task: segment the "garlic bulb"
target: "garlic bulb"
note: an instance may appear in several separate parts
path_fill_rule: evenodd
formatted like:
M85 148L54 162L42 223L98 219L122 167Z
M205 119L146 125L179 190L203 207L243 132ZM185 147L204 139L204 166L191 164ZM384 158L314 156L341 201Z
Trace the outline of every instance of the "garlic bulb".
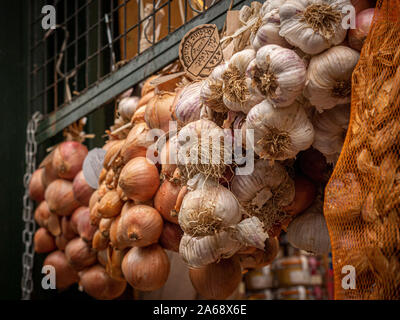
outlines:
M246 120L246 130L254 130L254 150L262 159L278 160L282 160L294 158L300 151L308 149L311 145L314 139L314 129L305 112L301 105L297 102L286 108L274 108L266 99L263 102L255 106L248 114Z
M229 110L226 107L223 102L223 81L222 76L227 67L224 63L217 66L212 72L206 80L202 82L202 85L200 95L200 99L202 103L216 112L225 112Z
M121 99L121 100L118 104L118 111L121 116L124 120L129 122L135 112L140 98L138 97L126 97Z
M289 49L290 45L284 38L279 35L280 27L280 22L279 9L287 0L273 0L271 1L265 1L261 9L260 13L261 21L261 25L258 29L253 38L252 42L252 46L256 51L263 46L269 44L276 44Z
M261 221L257 217L253 216L254 217L248 218L243 220L235 226L236 233L234 236L239 242L245 245L258 248L262 250L264 249L266 239L268 238L268 234L263 230L263 225Z
M328 163L336 163L341 152L345 138L349 122L350 114L350 105L341 105L333 108L322 113L315 113L313 120L313 124L315 132L313 147L321 152L326 158Z
M263 96L278 107L286 107L292 104L296 98L300 95L304 87L306 79L306 68L302 59L292 50L276 45L266 45L258 50L256 57L249 65L246 74L252 79L250 88L249 89L252 94Z
M351 99L351 78L352 74L361 54L357 51L345 46L336 46L311 59L307 73L307 82L304 90L304 94L316 108L317 110L321 111L325 109L330 109L336 105L349 103Z
M325 254L330 253L331 247L328 229L323 213L323 204L321 200L317 200L312 207L311 207L305 212L294 219L289 225L287 235L288 242L295 247L315 254Z
M224 130L211 121L205 119L201 119L187 125L180 130L177 137L177 143L178 151L177 158L178 166L182 174L186 177L191 178L198 173L217 178L222 177L225 171L226 165L225 156L232 156L231 144L225 143L225 134Z
M180 243L179 252L184 261L189 267L196 268L204 266L217 261L222 258L227 258L232 256L243 246L226 231L222 231L211 235L200 237L191 237L190 235L184 234Z
M255 57L256 52L252 49L246 49L233 55L229 61L228 65L222 76L223 82L223 102L227 108L233 111L240 111L246 113L248 113L253 106L262 101L262 96L256 94L252 94L249 90L251 83L251 79L246 76L246 71L249 64Z
M307 54L317 54L332 46L337 45L343 42L348 31L342 27L342 21L345 15L341 12L345 6L351 5L350 0L289 0L281 6L279 11L280 21L280 36L284 37L292 45L298 47Z
M178 217L179 224L185 233L192 236L202 236L211 235L223 229L237 224L241 219L241 214L239 208L239 204L232 192L218 183L218 181L212 179L208 179L199 183L196 189L187 193L183 200Z
M198 81L189 84L184 88L179 95L178 100L175 107L174 114L175 118L183 125L185 125L193 121L200 119L200 112L202 104L200 97L200 91L203 85L203 81Z
M293 180L289 176L283 166L276 162L272 165L268 161L260 160L256 160L254 164L254 171L249 175L237 175L233 178L232 185L232 191L236 196L242 206L249 215L258 217L263 224L265 231L270 232L274 225L283 221L287 216L281 212L283 207L290 204L293 200L295 195L295 188Z

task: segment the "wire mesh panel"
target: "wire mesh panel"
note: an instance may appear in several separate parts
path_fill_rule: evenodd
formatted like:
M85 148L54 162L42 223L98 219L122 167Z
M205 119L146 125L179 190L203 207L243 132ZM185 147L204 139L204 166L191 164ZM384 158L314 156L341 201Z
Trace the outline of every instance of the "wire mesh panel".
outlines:
M29 72L30 108L32 112L38 110L44 114L48 114L61 108L76 97L83 94L87 89L96 85L111 73L119 68L127 62L155 44L184 24L205 11L214 4L217 0L34 0L29 2L30 21ZM45 30L42 25L46 13L42 13L42 8L47 5L53 6L55 10L56 28Z

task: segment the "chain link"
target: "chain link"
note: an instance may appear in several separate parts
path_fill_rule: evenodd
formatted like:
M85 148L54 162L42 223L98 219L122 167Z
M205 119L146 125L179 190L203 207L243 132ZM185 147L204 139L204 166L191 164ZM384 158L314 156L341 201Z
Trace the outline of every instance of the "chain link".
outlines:
M32 271L34 259L34 249L32 242L35 229L35 225L33 213L34 205L33 201L29 197L29 183L33 173L36 168L36 161L37 145L35 137L36 132L39 121L43 118L39 112L35 112L28 124L26 135L27 139L25 147L25 155L26 171L23 180L25 191L23 198L23 213L22 217L24 224L24 229L22 233L22 240L25 247L22 257L22 277L21 282L22 296L22 300L29 300L33 289Z

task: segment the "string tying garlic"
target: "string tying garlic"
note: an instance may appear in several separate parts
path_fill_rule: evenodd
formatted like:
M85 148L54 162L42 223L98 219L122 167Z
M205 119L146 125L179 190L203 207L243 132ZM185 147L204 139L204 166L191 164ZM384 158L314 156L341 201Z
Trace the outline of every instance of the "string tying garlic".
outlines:
M252 94L263 96L278 107L286 107L293 103L296 98L300 95L304 87L306 79L306 68L302 59L292 50L275 45L266 45L258 50L256 57L249 65L246 73L252 80L249 89Z
M294 158L300 151L308 149L314 141L314 129L303 108L297 101L290 106L285 108L275 108L266 99L263 102L255 106L248 114L246 120L246 129L254 131L254 150L262 159L277 160L284 160Z
M337 45L343 42L347 34L347 30L343 28L342 23L343 15L342 11L345 6L351 5L350 0L288 0L280 7L279 14L281 23L279 34L287 40L292 45L298 47L307 54L317 54L327 49L332 46Z

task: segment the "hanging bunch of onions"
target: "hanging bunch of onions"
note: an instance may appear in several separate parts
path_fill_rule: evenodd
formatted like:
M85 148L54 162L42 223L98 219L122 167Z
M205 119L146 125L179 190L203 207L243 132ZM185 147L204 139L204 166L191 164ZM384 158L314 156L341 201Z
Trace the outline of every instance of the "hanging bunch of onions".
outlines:
M154 198L154 206L164 219L170 222L177 224L178 222L178 215L180 207L180 202L181 204L185 193L186 187L182 187L178 184L173 183L168 180L164 180L157 192Z
M125 164L132 159L136 157L145 157L146 155L147 149L150 145L154 143L154 141L149 140L147 136L150 129L147 124L143 122L144 123L139 123L132 128L122 146L120 150L120 154Z
M71 182L63 179L57 179L50 184L47 188L45 194L45 198L48 205L50 211L58 215L62 216L71 215L76 208L79 207L79 203L75 200L74 196L73 187Z
M71 267L66 258L65 254L61 251L54 251L46 257L43 263L43 266L50 266L55 269L56 283L56 287L58 290L62 290L66 289L73 284L78 282L79 277L76 271Z
M80 143L75 141L66 141L57 146L57 147L54 151L54 153L52 161L52 165L57 173L58 177L68 180L72 180L82 168L83 162L85 158L88 153L87 147Z

